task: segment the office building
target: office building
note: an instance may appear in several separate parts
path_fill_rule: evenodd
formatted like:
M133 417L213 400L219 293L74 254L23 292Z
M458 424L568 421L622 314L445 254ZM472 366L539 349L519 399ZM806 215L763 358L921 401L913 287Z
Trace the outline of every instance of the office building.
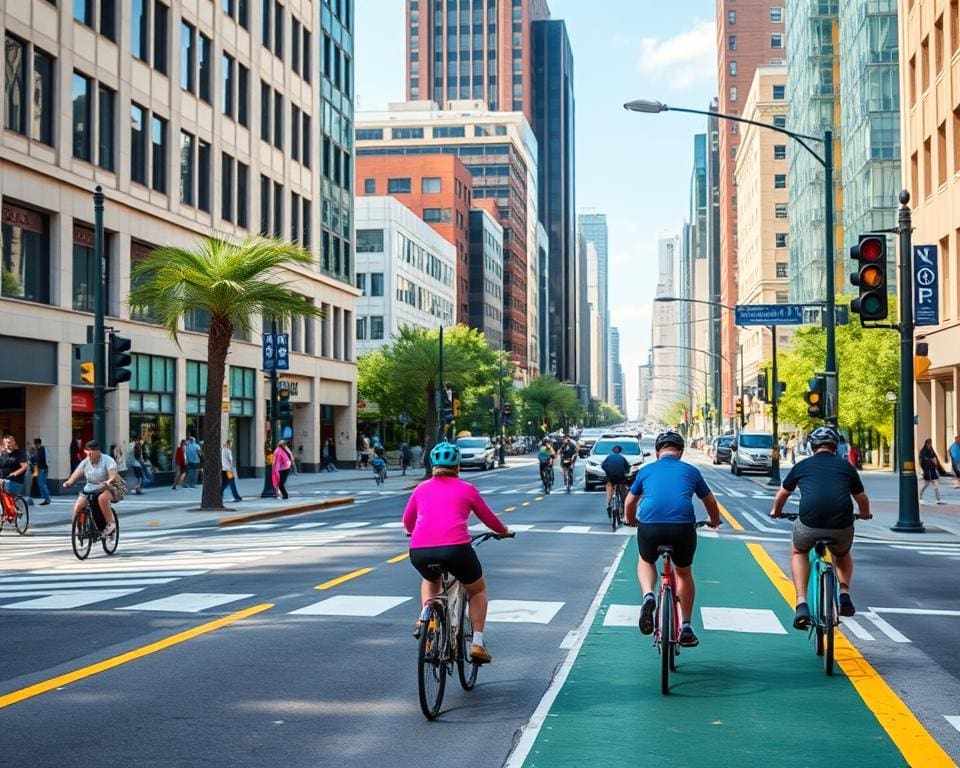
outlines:
M695 134L694 139L694 151L690 185L689 229L691 266L690 343L694 350L691 354L691 376L694 383L693 405L695 415L700 419L698 433L708 436L713 434L711 414L714 402L712 374L714 358L711 354L711 337L713 328L711 321L711 296L708 227L708 206L710 202L707 167L708 163L707 134Z
M185 316L177 347L147 308L128 305L132 266L157 246L192 247L198 239L216 232L237 239L260 233L298 241L314 255L315 263L286 271L283 281L323 309L323 317L290 324L290 369L280 377L293 405L292 424L304 469L319 466L321 442L333 437L341 457L354 447L356 407L352 179L353 1L289 4L233 3L225 13L223 3L59 3L22 1L3 5L5 93L0 158L3 234L0 356L8 362L0 389L0 429L12 431L23 445L39 435L52 452L51 489L68 474L67 448L75 432L87 439L92 433L93 391L81 383L72 363L93 321L93 188L100 184L105 192L105 322L132 340L133 379L107 396L106 432L111 443L147 438L154 461L162 472L172 472L176 442L188 433L203 434L208 319L199 311ZM263 377L259 317L249 334L237 333L231 344L224 434L232 437L240 476L262 472L268 390Z
M472 208L469 215L470 250L469 325L481 331L492 349L499 350L503 343L503 229L497 221L496 208L491 201L483 201L487 207Z
M589 248L592 244L596 260L596 273L592 282L588 277L588 293L593 284L596 294L590 293L589 301L594 307L599 317L600 327L598 333L591 333L592 345L599 343L599 348L595 350L591 347L591 356L596 357L602 362L595 374L591 373L591 386L593 396L605 402L612 402L613 398L610 388L610 376L609 355L607 346L610 322L608 301L609 289L608 276L609 254L608 229L606 215L594 210L583 210L578 217L578 228L583 234ZM588 249L588 273L591 268Z
M652 418L663 419L672 406L679 401L688 403L693 388L690 382L688 349L683 348L681 337L680 307L686 302L654 300L652 314L652 335L651 356L653 391L649 408ZM658 239L658 280L655 293L656 298L677 298L678 294L681 251L681 240L679 236L664 234Z
M626 407L624 397L624 387L622 366L620 360L620 336L618 328L611 326L610 331L609 347L611 351L611 356L613 360L614 392L614 400L612 404L625 416L627 415Z

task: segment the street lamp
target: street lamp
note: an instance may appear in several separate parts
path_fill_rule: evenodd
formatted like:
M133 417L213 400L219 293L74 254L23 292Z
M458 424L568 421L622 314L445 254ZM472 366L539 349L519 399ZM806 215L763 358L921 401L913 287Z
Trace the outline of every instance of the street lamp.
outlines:
M822 137L818 137L796 133L772 124L763 123L738 116L718 112L676 107L672 107L655 100L638 99L624 104L625 109L639 113L652 114L668 111L682 112L753 125L789 136L802 146L824 169L824 185L825 231L824 235L825 255L825 281L826 341L825 372L837 375L835 327L836 318L835 297L834 248L833 151L833 130L825 129ZM807 142L820 142L823 146L822 156L813 150ZM836 426L836 412L830 420Z

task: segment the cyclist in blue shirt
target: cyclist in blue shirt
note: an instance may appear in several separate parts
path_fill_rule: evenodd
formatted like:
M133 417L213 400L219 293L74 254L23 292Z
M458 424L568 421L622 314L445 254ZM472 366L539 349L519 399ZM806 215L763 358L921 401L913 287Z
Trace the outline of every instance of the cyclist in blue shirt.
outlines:
M635 478L625 504L625 524L638 527L637 539L639 552L638 577L643 594L639 624L640 632L648 635L653 632L656 601L654 590L657 580L658 546L668 545L673 547L672 558L676 575L681 622L680 645L690 647L698 645L699 641L690 623L693 612L695 589L692 566L697 543L696 518L692 502L694 493L701 500L709 516L709 525L714 528L720 525L720 511L716 500L697 468L680 460L685 446L683 437L678 432L668 431L660 434L654 443L658 461L642 466Z

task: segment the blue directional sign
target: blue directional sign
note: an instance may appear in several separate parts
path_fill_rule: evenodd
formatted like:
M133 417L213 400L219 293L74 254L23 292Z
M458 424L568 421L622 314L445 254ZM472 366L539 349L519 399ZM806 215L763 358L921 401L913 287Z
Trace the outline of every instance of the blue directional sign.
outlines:
M262 354L263 352L262 366L263 370L268 372L274 370L275 366L276 347L273 333L262 333Z
M803 312L803 305L797 304L751 304L747 305L735 305L735 324L740 326L800 325L804 323Z
M289 370L289 334L285 333L279 333L275 335L276 341L276 360L275 362L277 370Z
M938 249L937 245L918 245L913 247L914 263L914 304L915 326L939 325L939 298Z

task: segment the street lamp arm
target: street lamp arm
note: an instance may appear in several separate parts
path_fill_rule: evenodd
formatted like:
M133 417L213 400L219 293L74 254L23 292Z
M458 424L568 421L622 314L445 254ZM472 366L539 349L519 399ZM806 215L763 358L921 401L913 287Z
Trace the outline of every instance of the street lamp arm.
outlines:
M688 346L678 345L654 345L651 349L678 349L690 351L711 356L715 358L720 358L729 365L732 365L727 358L722 353L703 350Z
M696 299L680 297L664 296L654 297L654 302L667 303L674 302L695 303L718 307L731 311L735 311L735 307L718 302Z

